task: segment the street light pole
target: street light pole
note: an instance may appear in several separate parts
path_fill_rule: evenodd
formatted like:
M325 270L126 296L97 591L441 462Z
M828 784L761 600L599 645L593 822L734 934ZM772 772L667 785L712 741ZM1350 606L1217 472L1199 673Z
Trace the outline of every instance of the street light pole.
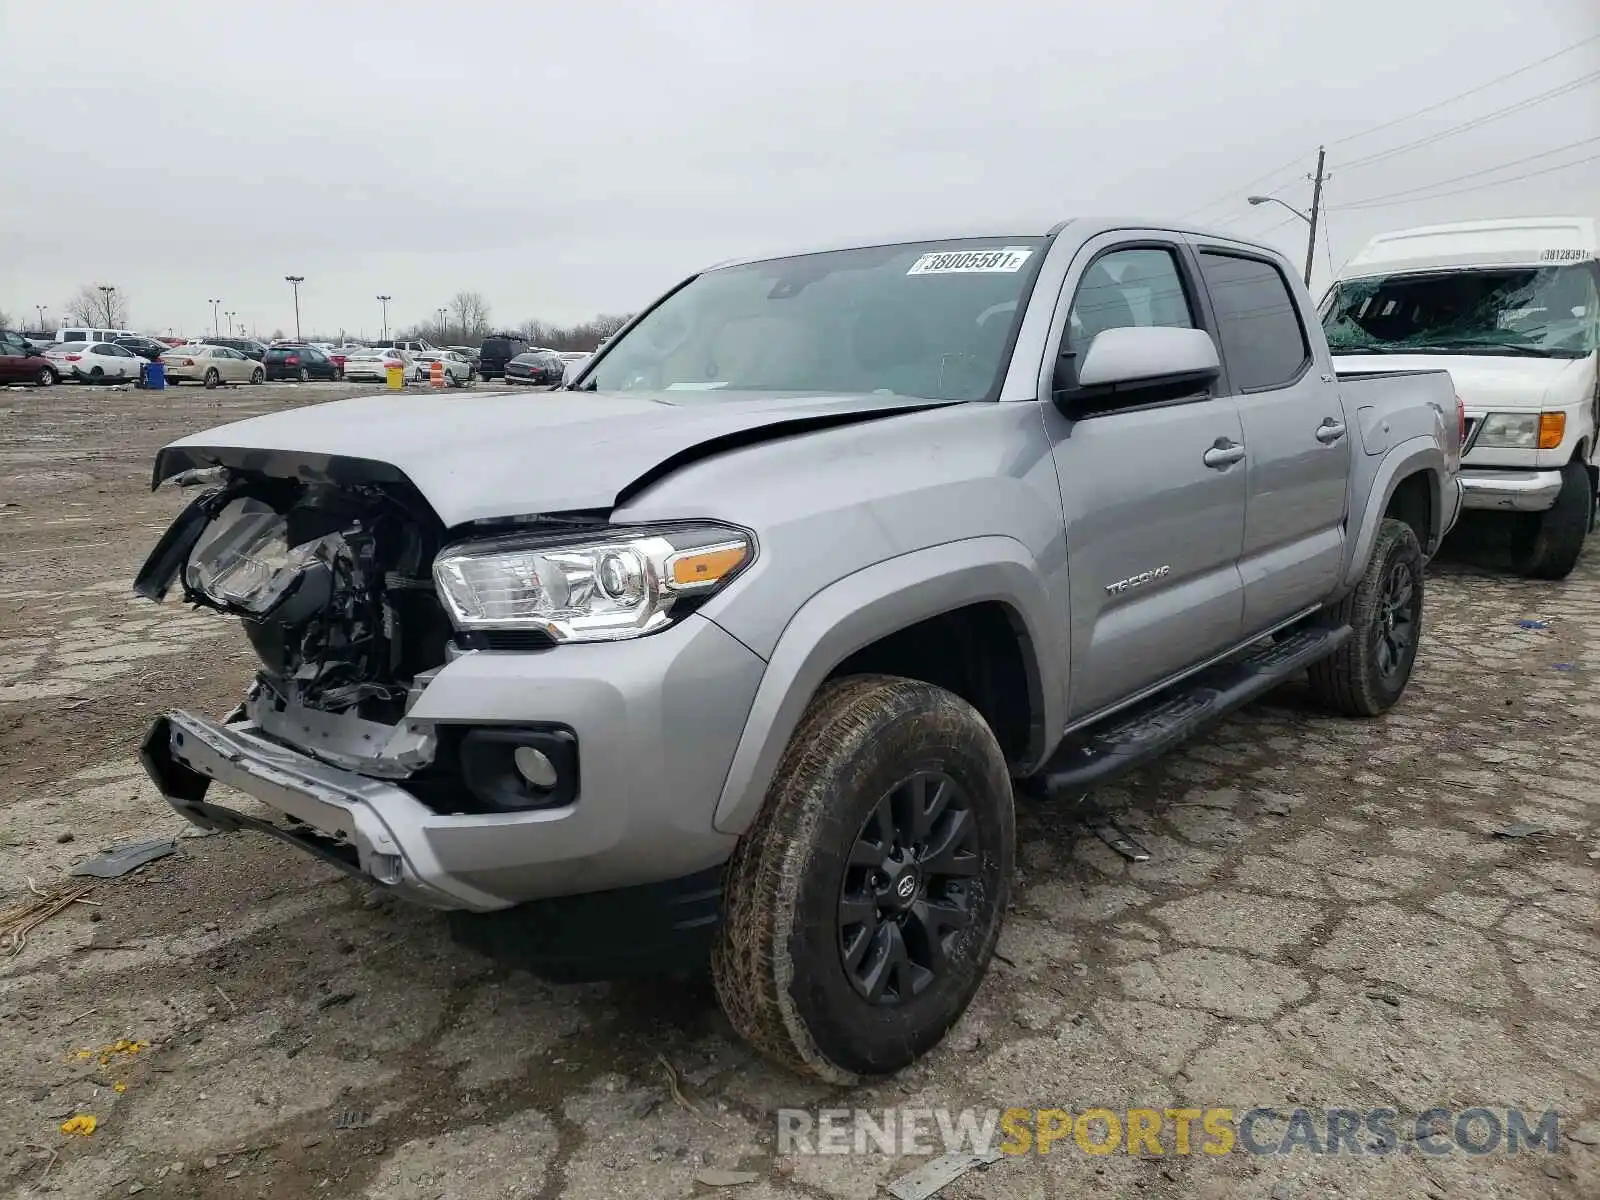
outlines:
M38 327L41 332L47 329L45 313L48 311L48 306L36 305L36 309L38 313Z
M1280 205L1308 224L1309 230L1304 277L1306 285L1310 286L1315 250L1315 244L1320 214L1323 185L1329 177L1324 173L1325 159L1325 147L1319 147L1316 172L1314 176L1313 200L1309 215L1275 196L1255 195L1247 197L1247 202L1253 206L1269 203Z
M221 302L221 299L208 299L208 303L213 307L213 328L214 336L220 335L218 308Z
M380 340L387 340L387 308L388 302L392 299L391 295L383 294L385 295L379 295L375 298L382 304L382 331L380 334Z
M442 307L437 310L440 318L440 336L441 344L447 340L447 330L446 325L447 309Z
M301 341L300 317L298 305L298 289L300 284L304 282L305 276L287 275L284 280L291 283L294 295L296 342Z
M116 289L113 285L96 285L103 298L102 303L105 322L108 326L114 324L111 298Z

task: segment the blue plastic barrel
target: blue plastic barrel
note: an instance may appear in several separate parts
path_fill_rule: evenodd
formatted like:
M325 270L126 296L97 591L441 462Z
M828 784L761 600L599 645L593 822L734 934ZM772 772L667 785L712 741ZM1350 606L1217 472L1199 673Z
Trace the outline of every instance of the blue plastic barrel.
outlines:
M145 365L145 385L146 389L164 390L166 385L164 364L158 361L151 361Z

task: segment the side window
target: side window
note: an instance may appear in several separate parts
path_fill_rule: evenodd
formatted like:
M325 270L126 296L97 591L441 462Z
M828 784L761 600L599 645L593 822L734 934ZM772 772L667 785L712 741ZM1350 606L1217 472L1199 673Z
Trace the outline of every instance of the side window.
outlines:
M61 340L65 342L81 342L87 340L84 331L69 331L64 332Z
M1112 251L1095 260L1082 277L1069 314L1068 337L1070 347L1082 355L1098 333L1109 329L1142 326L1193 328L1195 324L1174 253L1165 249L1146 247Z
M1216 315L1221 350L1233 386L1242 392L1274 389L1291 384L1302 374L1310 359L1309 343L1291 291L1278 266L1263 260L1215 252L1201 252L1201 268Z

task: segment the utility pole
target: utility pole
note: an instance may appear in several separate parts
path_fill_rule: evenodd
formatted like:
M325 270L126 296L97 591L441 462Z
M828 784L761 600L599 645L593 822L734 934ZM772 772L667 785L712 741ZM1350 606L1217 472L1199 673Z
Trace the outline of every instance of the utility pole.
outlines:
M1326 178L1324 173L1325 157L1325 147L1319 146L1312 204L1310 212L1308 245L1305 269L1305 284L1309 288L1311 281L1320 211L1320 206L1323 186Z
M446 325L447 309L442 307L437 310L440 318L440 340L442 345L447 339L447 332Z
M208 303L213 307L213 327L214 337L220 334L218 311L221 301L220 299L208 299Z
M298 288L306 277L294 275L286 275L285 280L291 283L294 295L296 342L301 341L300 317L298 305Z
M105 321L108 326L113 324L112 296L116 289L113 285L96 285L102 296L102 309Z
M387 340L387 305L393 296L384 294L376 297L382 305L382 331L380 334L380 340Z

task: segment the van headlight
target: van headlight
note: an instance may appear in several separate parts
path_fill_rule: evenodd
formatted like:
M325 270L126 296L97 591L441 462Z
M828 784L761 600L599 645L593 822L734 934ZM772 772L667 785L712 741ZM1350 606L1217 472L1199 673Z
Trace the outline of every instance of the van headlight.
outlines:
M672 623L675 608L722 588L754 558L754 541L743 531L710 523L673 527L620 528L582 538L566 535L550 538L509 537L461 544L443 549L433 565L436 586L457 628L464 630L536 630L560 642L624 640L653 632Z
M1553 449L1560 446L1565 431L1565 412L1525 413L1501 413L1486 414L1474 445L1482 447L1536 449Z

